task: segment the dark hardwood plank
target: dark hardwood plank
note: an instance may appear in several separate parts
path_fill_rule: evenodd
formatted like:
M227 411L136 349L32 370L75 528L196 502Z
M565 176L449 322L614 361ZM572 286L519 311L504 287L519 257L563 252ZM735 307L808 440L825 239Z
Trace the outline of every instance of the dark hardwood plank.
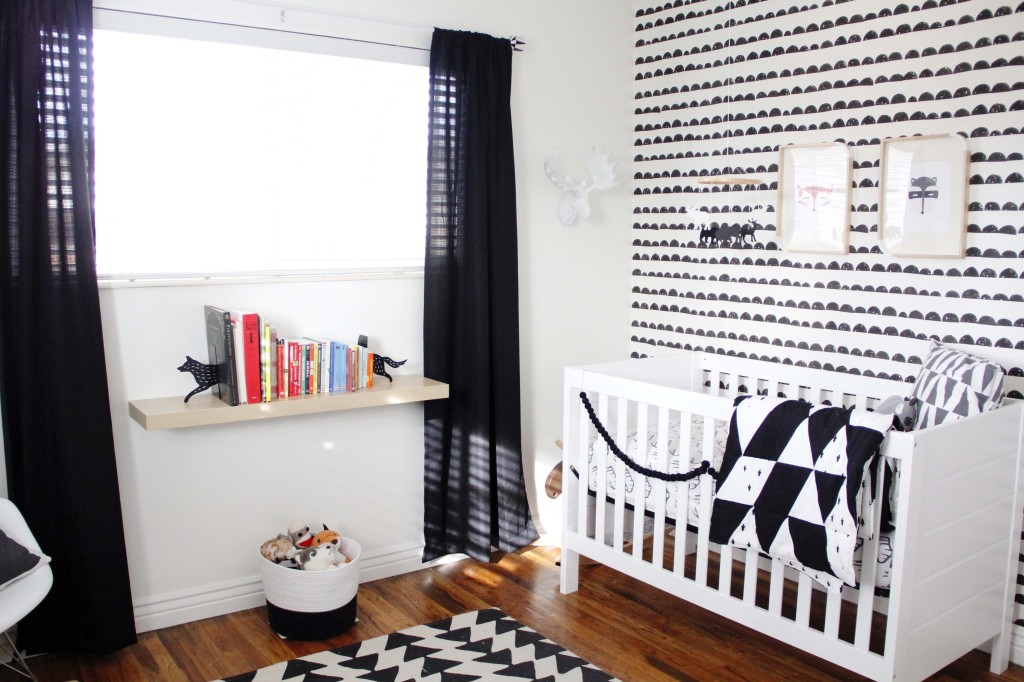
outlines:
M205 682L460 613L495 606L627 682L761 682L766 680L859 681L863 678L670 596L602 566L584 563L578 593L560 595L556 547L534 546L485 565L468 559L359 586L359 621L346 633L322 642L283 641L268 627L264 607L141 634L138 644L109 656L44 655L31 660L42 682L101 682L134 681ZM1014 665L1003 677L987 673L988 658L975 651L932 677L932 682L1003 681L1024 682L1024 668ZM0 682L22 680L15 674L0 668Z

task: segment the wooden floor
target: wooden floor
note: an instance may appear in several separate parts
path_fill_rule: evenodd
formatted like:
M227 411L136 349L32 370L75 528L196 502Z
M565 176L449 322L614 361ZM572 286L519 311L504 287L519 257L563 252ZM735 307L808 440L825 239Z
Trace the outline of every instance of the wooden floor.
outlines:
M142 634L137 644L111 656L48 655L32 658L32 666L43 682L77 680L81 682L155 680L205 682L460 613L495 606L624 681L649 682L671 681L860 680L864 679L671 597L602 566L583 565L579 592L565 597L558 592L557 547L533 546L488 565L467 560L361 585L358 595L359 622L344 635L322 642L281 641L266 625L265 609L259 608ZM987 656L975 651L930 679L947 681L1024 680L1024 668L1014 665L1003 677L987 673ZM24 680L0 667L0 682Z

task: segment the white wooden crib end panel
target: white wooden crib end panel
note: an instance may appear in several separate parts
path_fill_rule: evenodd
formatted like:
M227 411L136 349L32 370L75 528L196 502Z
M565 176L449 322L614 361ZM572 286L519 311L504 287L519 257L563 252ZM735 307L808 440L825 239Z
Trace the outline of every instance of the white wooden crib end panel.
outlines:
M914 452L903 457L898 506L896 512L896 536L885 653L898 679L921 679L1003 632L1008 637L1016 579L1020 521L1020 452L1021 416L1018 405L911 434ZM1000 640L1001 650L992 667L1000 667L1009 647Z
M1012 641L1014 607L1016 595L1016 575L1019 571L1020 545L1019 539L1024 525L1024 517L1021 510L1024 505L1024 405L1018 402L1011 405L1006 405L1002 409L1015 409L1018 413L1016 419L1018 426L1016 441L1016 481L1010 534L1011 542L1005 560L1011 580L1006 581L1000 603L1003 608L1000 633L992 640L990 663L990 671L997 674L1004 672L1009 666Z

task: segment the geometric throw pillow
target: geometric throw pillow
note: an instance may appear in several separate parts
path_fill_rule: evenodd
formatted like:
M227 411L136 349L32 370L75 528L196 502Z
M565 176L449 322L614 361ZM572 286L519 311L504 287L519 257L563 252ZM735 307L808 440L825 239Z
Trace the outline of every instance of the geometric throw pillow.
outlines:
M998 408L1003 398L1004 369L998 364L964 352L944 346L933 340L926 359L915 382L911 397L919 399L918 412L914 427L918 430Z
M32 552L10 538L0 530L0 589L50 562L50 558L45 555L40 555Z

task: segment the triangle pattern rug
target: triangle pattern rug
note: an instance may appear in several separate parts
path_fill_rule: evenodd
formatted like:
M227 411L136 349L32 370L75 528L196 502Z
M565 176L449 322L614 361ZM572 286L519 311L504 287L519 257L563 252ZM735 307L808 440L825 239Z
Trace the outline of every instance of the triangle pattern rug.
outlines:
M283 662L251 672L226 678L222 682L323 682L365 680L377 682L401 682L412 680L431 682L515 681L554 682L618 682L613 677L496 609L487 609L455 616L339 648Z

